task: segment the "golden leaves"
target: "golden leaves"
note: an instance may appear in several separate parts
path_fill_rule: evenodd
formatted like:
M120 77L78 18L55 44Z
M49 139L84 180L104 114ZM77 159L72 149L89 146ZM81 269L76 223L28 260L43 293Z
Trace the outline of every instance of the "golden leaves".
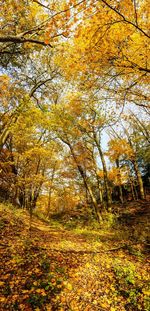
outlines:
M108 155L110 157L111 161L116 161L114 160L120 159L120 158L125 156L126 157L129 159L134 156L134 152L132 148L126 139L113 139L109 142L109 146Z
M72 290L72 284L68 282L63 282L63 285L66 286L64 287L70 291Z
M119 15L114 11L100 3L97 4L98 8L93 8L92 3L90 9L95 11L89 12L90 20L87 13L88 8L83 7L87 4L85 2L76 8L80 12L81 6L84 13L79 15L74 13L74 23L76 23L76 17L78 18L77 25L73 28L74 40L71 39L70 45L64 43L65 51L60 60L57 60L63 71L67 80L72 80L73 76L79 84L84 82L85 88L87 87L94 88L98 82L103 76L107 83L107 78L108 67L110 70L110 74L114 75L115 73L119 76L121 74L120 87L118 86L113 94L114 98L122 104L124 93L128 101L135 99L139 101L138 92L125 93L131 83L133 89L136 88L136 84L142 87L142 93L147 93L142 86L143 85L147 85L149 80L148 75L143 76L142 72L147 72L147 66L149 57L148 38L141 33L133 24L135 24L135 13L133 3L131 0L128 1L121 1L116 5L114 2L114 7L130 21L125 23L124 23ZM139 26L144 18L144 11L138 12L144 9L137 7ZM95 84L89 83L93 81L95 75ZM107 90L109 91L109 82Z

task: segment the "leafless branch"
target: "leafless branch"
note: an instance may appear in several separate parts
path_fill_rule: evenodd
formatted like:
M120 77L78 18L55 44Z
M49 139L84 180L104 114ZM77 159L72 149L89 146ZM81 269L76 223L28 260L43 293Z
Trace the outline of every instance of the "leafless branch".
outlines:
M52 45L50 44L48 44L43 41L37 40L38 39L25 38L21 35L11 36L7 35L9 36L0 36L0 42L12 42L17 44L30 43L36 44L44 46L48 46L52 48Z

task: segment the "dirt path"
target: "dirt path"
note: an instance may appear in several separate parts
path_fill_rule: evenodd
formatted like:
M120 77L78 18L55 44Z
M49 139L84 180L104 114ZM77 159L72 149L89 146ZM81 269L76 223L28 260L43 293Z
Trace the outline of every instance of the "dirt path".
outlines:
M143 264L145 265L144 278L148 275L148 263L147 259L135 255L123 246L128 241L122 241L121 237L117 236L114 238L115 233L113 232L94 231L82 233L79 233L63 229L55 229L40 222L36 225L33 221L33 232L41 230L41 243L46 249L50 257L52 253L58 258L62 265L66 266L68 274L67 279L65 283L65 287L57 297L56 295L56 301L60 303L58 310L82 311L107 310L114 311L137 310L141 310L141 305L142 305L143 310L149 310L149 305L144 304L144 300L137 308L138 300L142 298L142 295L137 298L135 297L136 285L134 289L134 283L139 284L139 281L143 272ZM127 279L131 279L128 284ZM135 275L139 273L138 277Z
M129 311L136 310L149 311L148 292L148 257L140 254L140 244L137 249L124 247L129 242L121 237L121 232L117 232L112 230L69 230L53 227L35 217L34 216L32 221L31 236L29 236L29 216L26 214L14 216L11 211L3 211L1 214L1 230L2 234L1 253L1 258L2 267L0 284L2 288L1 303L1 310L36 311L42 310L53 311L104 311Z

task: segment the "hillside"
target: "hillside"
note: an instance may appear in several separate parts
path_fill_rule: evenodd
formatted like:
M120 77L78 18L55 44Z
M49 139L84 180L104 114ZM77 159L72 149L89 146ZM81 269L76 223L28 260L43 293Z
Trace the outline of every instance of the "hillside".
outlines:
M148 288L149 274L149 263L148 250L149 246L148 231L149 203L133 203L128 208L128 214L125 208L119 216L116 222L110 224L110 219L98 228L93 227L94 223L83 225L79 219L77 223L74 215L70 218L47 222L40 219L35 215L33 217L30 231L30 219L27 212L19 209L15 209L8 205L0 204L0 212L1 216L0 227L2 239L1 244L1 261L2 265L1 274L1 306L0 310L23 310L28 311L33 310L64 311L62 310L79 311L85 311L106 310L114 311L139 310L146 311L150 310L150 304Z

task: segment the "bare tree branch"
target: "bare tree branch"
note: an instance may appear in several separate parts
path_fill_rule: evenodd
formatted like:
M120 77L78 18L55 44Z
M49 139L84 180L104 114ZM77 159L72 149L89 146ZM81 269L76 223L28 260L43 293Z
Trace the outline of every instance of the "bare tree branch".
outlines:
M44 46L48 46L52 48L52 46L49 42L48 44L43 41L37 40L38 39L25 38L21 35L22 36L17 35L19 36L11 36L7 35L9 36L0 36L0 42L12 42L17 44L30 43L36 44Z

